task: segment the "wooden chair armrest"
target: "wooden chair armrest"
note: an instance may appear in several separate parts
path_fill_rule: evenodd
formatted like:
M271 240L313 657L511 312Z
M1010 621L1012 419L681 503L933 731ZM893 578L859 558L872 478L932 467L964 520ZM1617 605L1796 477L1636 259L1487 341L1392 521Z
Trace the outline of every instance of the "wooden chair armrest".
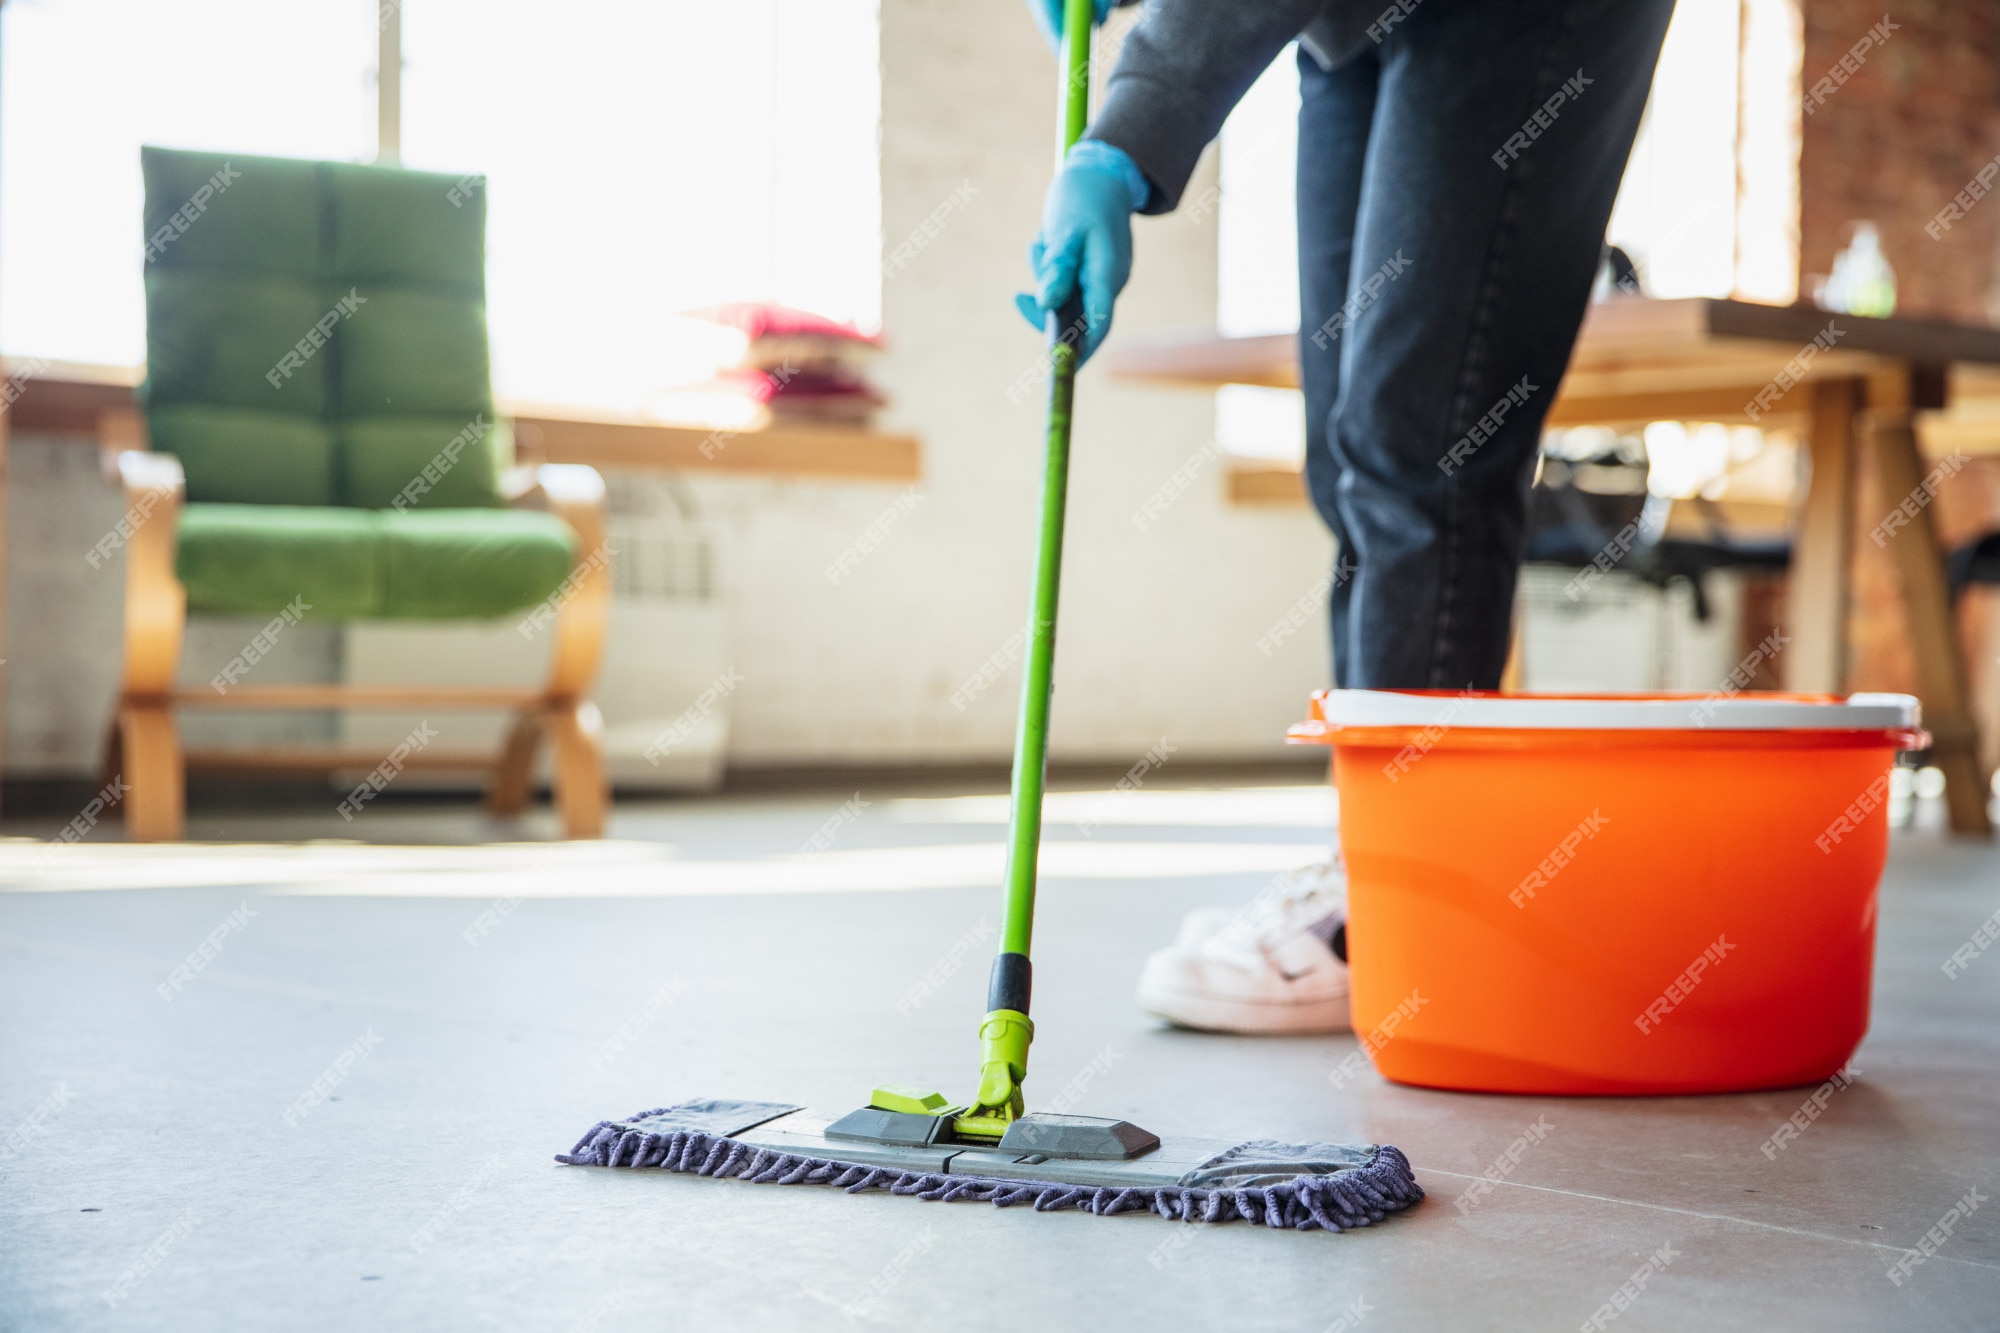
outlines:
M178 516L185 499L185 475L178 457L136 449L104 449L104 468L122 489L125 507L118 521L86 555L93 566L101 565L123 546L126 557L126 591L123 696L127 699L165 697L174 685L185 619L186 594L175 573Z
M584 505L601 508L604 503L606 490L602 476L593 466L574 464L545 464L519 470L531 472L535 483L546 495L552 507L571 505Z
M128 504L136 504L150 495L154 506L169 501L177 507L185 501L185 478L183 466L177 456L136 449L106 453L105 465L115 481L124 490Z
M555 648L545 694L552 700L577 700L586 697L596 679L608 626L612 589L609 560L616 553L606 543L606 489L601 474L587 465L543 464L511 471L532 474L532 485L523 486L515 479L513 506L541 509L561 517L578 535L578 559L571 576L557 596L557 614L554 628Z
M548 497L540 482L538 466L513 466L502 471L499 488L501 495L508 508L548 509Z

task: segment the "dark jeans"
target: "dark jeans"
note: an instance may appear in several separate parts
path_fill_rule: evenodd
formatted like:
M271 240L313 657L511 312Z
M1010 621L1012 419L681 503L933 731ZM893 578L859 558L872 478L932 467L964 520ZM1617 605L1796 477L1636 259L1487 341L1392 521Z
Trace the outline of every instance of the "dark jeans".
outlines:
M1307 478L1311 497L1340 545L1331 605L1335 681L1346 688L1495 688L1505 665L1537 439L1586 307L1612 205L1648 92L1673 0L1425 0L1377 46L1329 73L1302 52L1298 179L1302 383L1307 411Z

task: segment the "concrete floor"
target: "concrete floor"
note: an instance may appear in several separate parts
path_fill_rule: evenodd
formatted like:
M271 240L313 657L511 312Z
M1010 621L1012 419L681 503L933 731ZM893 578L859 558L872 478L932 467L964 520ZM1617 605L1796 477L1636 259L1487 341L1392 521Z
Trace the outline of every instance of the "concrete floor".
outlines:
M1116 806L1079 794L1056 799L1037 948L1035 1088L1081 1085L1073 1110L1124 1116L1163 1133L1395 1142L1409 1154L1431 1199L1381 1226L1337 1237L1010 1211L551 1164L593 1121L706 1093L847 1107L879 1079L966 1084L994 919L1003 803L992 792L828 792L622 805L607 844L499 846L469 807L385 804L351 826L318 809L199 816L194 834L255 842L356 836L298 847L123 848L107 826L82 847L0 846L0 1328L847 1329L1578 1329L1656 1254L1669 1256L1612 1324L1619 1329L1988 1329L2000 1327L2000 1204L1981 1207L1898 1286L1887 1272L1969 1189L2000 1196L2000 948L1949 982L1939 966L2000 904L2000 851L1899 833L1884 888L1875 1018L1854 1085L1773 1162L1759 1148L1804 1092L1638 1102L1468 1096L1393 1087L1370 1073L1336 1090L1327 1080L1353 1039L1235 1040L1164 1030L1136 1011L1130 991L1140 959L1197 903L1237 903L1324 844L1322 793L1150 790ZM1545 1118L1546 1135L1482 1204L1463 1213L1452 1201L1519 1136ZM213 935L219 951L177 992L171 970ZM933 969L950 974L930 998L913 991Z

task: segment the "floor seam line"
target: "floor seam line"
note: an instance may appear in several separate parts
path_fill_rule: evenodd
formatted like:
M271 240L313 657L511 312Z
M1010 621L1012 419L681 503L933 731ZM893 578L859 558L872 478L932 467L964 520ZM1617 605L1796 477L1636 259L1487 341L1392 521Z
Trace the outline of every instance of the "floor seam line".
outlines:
M1899 1256L1920 1253L1915 1247L1905 1247L1859 1238L1841 1237L1721 1214L1708 1213L1665 1205L1505 1180L1494 1181L1492 1177L1421 1167L1417 1171L1472 1181L1489 1181L1502 1186L1621 1205L1758 1228L1804 1238L1889 1251ZM2000 1265L1936 1253L1929 1257L2000 1272Z

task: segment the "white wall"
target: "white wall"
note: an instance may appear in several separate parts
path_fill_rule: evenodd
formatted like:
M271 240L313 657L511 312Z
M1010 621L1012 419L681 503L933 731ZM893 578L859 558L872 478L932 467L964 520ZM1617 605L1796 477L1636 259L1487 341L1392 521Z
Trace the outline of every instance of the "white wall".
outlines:
M95 778L100 769L121 671L125 556L122 549L94 567L86 557L123 516L123 496L100 475L97 451L86 438L15 434L7 458L5 609L6 649L4 716L6 773L16 778ZM192 746L323 744L338 735L335 717L324 713L193 713L182 716L182 738ZM321 683L340 679L342 642L340 627L308 623L289 628L257 667L260 683ZM202 617L190 621L183 648L180 677L183 684L203 685L265 625L267 617Z
M1040 338L1011 310L1053 159L1055 65L1020 4L973 0L882 0L882 177L885 248L898 244L968 180L977 191L909 265L884 280L884 325L890 348L876 371L893 402L883 424L923 437L922 504L890 526L888 538L835 587L823 572L901 494L901 487L694 480L704 511L727 520L738 671L731 756L738 763L995 759L1011 751L1019 665L962 711L951 698L1026 618L1041 446L1040 386L1010 402L1008 391L1040 355ZM1191 757L1272 754L1328 672L1323 612L1268 658L1256 643L1326 571L1332 547L1309 510L1228 507L1219 462L1200 461L1192 486L1144 531L1131 517L1182 465L1202 454L1213 435L1212 394L1117 387L1093 364L1080 379L1052 748L1056 758L1131 761L1164 737ZM1114 339L1215 326L1215 225L1171 218L1138 221L1136 275L1120 307ZM1211 159L1190 195L1213 180Z

